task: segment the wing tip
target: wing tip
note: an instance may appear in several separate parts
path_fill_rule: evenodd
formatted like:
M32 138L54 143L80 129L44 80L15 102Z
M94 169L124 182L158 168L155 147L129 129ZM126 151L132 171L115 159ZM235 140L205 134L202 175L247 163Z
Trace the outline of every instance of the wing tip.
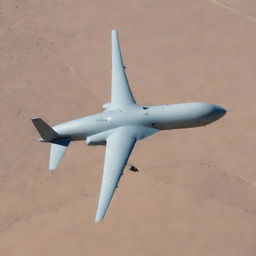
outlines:
M105 211L98 207L95 219L95 222L100 222L104 219L107 209Z
M113 38L114 36L118 36L118 30L116 29L112 29L112 34Z
M104 217L96 216L95 221L95 223L101 222L102 221Z
M49 164L48 170L51 171L53 171L57 169L57 166L53 166L52 164Z

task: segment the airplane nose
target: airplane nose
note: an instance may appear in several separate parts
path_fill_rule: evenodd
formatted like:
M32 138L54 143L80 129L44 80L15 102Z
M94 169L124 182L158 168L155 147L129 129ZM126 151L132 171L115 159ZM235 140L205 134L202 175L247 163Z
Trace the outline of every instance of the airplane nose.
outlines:
M227 111L222 107L217 105L215 105L214 109L214 113L218 119L222 117L226 114Z

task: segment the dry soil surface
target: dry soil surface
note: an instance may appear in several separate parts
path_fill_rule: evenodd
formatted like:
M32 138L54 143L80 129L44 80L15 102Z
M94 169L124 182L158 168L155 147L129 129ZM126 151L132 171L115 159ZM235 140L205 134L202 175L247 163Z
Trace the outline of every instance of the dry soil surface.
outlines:
M256 255L256 168L255 159L256 132L255 128L256 56L256 2L252 0L200 0L196 1L176 0L87 1L81 0L71 1L1 0L0 5L0 144L0 256L47 255L53 256L80 255L114 256L139 255L252 256ZM72 143L58 169L54 172L48 172L49 145L33 141L38 135L31 122L30 117L41 117L52 125L99 112L103 103L108 102L110 98L111 70L111 28L118 29L129 81L137 101L143 105L201 101L217 104L233 111L217 122L204 128L177 130L162 132L137 143L129 161L140 169L140 173L133 173L126 170L104 221L100 223L94 223L100 187L105 147L89 147L83 142Z

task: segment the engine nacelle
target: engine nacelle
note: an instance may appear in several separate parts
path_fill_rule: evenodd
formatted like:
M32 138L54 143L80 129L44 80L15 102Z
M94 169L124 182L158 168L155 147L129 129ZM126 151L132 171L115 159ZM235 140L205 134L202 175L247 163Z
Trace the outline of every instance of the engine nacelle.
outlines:
M86 138L86 143L91 146L102 145L106 145L106 135L105 133L101 133L101 134L92 135Z
M105 110L106 110L110 107L111 103L112 102L108 102L108 103L103 104L102 108Z

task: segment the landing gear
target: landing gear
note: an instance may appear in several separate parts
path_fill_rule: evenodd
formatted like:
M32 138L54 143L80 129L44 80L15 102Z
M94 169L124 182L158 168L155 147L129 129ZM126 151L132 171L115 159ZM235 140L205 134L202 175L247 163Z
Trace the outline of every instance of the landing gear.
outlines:
M139 172L138 168L134 167L136 166L130 165L129 170L133 172Z

